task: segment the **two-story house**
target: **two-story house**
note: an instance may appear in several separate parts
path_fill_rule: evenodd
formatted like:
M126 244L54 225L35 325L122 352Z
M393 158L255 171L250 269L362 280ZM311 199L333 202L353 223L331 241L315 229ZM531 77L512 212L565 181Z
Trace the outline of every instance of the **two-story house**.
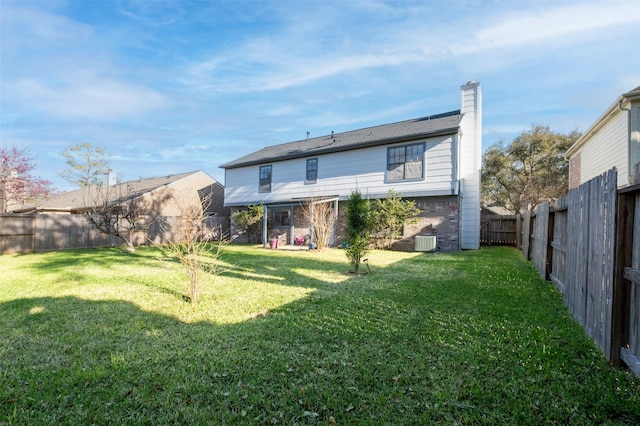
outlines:
M296 141L263 148L220 166L225 169L225 204L233 213L250 205L264 204L270 221L269 237L279 236L284 243L292 244L295 238L309 233L309 224L302 221L299 211L305 199L322 199L335 202L338 222L334 243L341 244L344 226L344 203L356 189L367 198L385 198L391 189L400 193L403 198L414 200L421 212L416 221L405 226L402 240L393 248L413 250L415 246L415 236L433 236L438 248L444 251L479 248L480 226L480 183L482 115L481 89L479 82L469 82L461 87L461 109L414 119ZM242 237L237 233L232 224L232 235L240 242Z
M569 189L574 188L604 173L615 166L618 172L617 187L624 187L632 183L634 172L634 165L640 162L640 86L627 93L621 95L589 128L569 149L565 155L569 162Z

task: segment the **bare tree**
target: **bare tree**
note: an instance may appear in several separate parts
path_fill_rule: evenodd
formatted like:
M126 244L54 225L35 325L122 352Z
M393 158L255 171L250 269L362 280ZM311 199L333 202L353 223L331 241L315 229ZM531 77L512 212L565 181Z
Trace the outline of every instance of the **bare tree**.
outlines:
M144 223L144 219L149 220L151 208L146 200L140 194L136 194L130 185L123 183L114 185L90 185L85 193L88 197L84 201L85 210L84 214L88 221L92 224L101 232L107 235L116 237L122 240L128 251L135 252L134 239L135 231L149 225L149 223Z
M335 231L335 227L337 219L335 208L334 206L335 200L328 200L315 197L311 197L306 202L302 204L303 216L304 220L310 224L311 230L310 232L311 240L315 242L318 250L330 245L331 238Z
M182 209L175 225L166 225L171 228L167 233L173 236L170 242L161 248L173 255L186 269L188 277L188 296L193 309L197 306L203 287L205 279L205 273L214 282L224 269L220 260L223 248L229 242L219 226L212 227L208 208L211 202L211 193L202 199L202 206L186 205Z

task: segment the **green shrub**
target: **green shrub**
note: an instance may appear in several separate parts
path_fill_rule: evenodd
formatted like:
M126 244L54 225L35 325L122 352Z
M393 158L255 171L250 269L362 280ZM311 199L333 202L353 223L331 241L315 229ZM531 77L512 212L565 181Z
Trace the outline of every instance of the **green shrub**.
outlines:
M384 199L375 199L370 201L369 219L371 224L372 236L372 244L374 248L381 249L390 249L394 241L401 236L404 225L409 219L418 215L420 211L415 205L415 201L402 199L401 194L391 189Z
M351 195L346 204L346 218L345 237L347 244L345 251L346 255L354 269L354 273L358 274L361 261L368 251L371 240L369 208L369 201L363 198L360 192L356 189Z
M262 203L258 205L249 205L246 210L238 211L231 215L231 219L239 230L246 235L249 243L260 243L263 225L264 207Z

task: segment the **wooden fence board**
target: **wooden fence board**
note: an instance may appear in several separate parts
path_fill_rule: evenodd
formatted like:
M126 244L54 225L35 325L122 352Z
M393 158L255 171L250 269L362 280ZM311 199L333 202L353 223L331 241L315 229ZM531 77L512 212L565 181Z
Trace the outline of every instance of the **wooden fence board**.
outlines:
M34 227L34 215L28 215L21 216L11 215L0 215L0 254L5 253L17 253L30 252L34 251L33 243Z
M605 354L610 354L610 348L614 270L615 234L615 212L617 177L616 171L610 171L602 176L593 180L590 187L589 214L590 220L588 228L589 235L588 258L587 269L588 273L587 282L587 300L585 324L587 332L599 345Z
M629 322L629 335L628 342L630 352L640 359L640 283L632 281L631 288ZM635 201L633 225L631 264L631 269L635 271L640 271L640 191L635 197Z
M585 325L587 268L587 248L589 235L588 230L589 211L588 206L589 199L586 194L590 191L590 182L582 185L568 194L568 209L567 213L568 219L568 245L574 249L567 254L567 266L572 273L568 273L565 291L564 300L575 319L583 326Z
M549 214L550 208L549 202L546 202L541 205L537 206L535 212L535 219L533 232L534 238L532 250L532 258L535 268L543 277L547 278L547 258Z
M567 210L555 211L552 245L553 250L552 259L551 272L550 279L562 293L565 287L567 270L566 263L566 255L569 248L567 244Z
M551 279L562 292L565 303L574 317L608 357L612 353L614 280L616 273L615 257L616 243L616 230L617 172L613 169L608 172L572 190L568 194L557 201L554 209L549 209L547 202L536 209L534 227L531 239L531 258L537 270L543 277Z
M531 232L532 231L531 224L532 221L531 216L531 210L526 210L523 216L523 221L522 230L523 234L522 249L523 255L527 260L531 259L530 254Z
M481 233L480 240L481 244L486 245L514 246L520 248L520 229L521 215L483 215L481 218Z

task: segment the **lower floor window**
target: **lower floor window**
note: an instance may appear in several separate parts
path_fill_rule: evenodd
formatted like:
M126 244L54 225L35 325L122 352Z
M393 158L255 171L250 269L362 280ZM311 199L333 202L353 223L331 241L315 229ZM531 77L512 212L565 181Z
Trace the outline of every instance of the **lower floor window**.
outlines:
M291 209L287 207L285 208L274 208L269 210L270 214L269 214L272 224L271 226L276 227L287 227L291 226Z

